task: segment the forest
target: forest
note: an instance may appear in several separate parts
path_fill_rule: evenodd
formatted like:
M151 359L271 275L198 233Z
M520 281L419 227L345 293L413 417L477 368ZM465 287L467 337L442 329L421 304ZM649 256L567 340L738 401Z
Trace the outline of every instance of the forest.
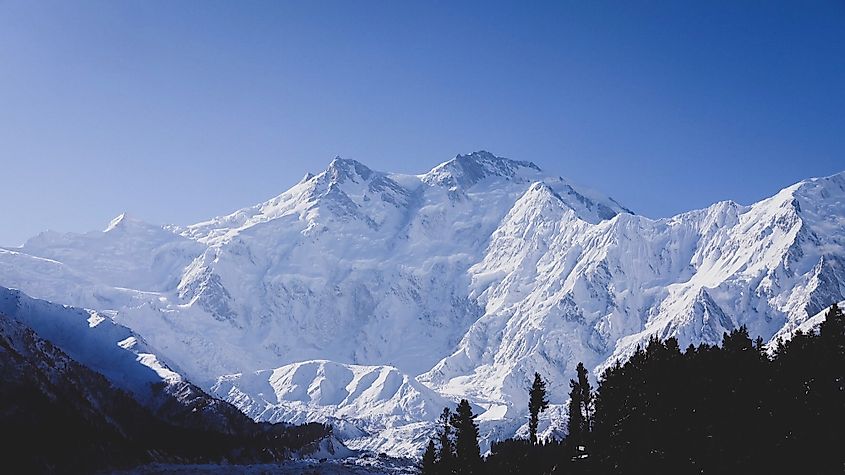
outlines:
M584 364L578 364L576 380L572 380L564 440L543 440L536 435L537 419L548 404L545 395L545 382L538 373L529 392L529 439L507 439L493 444L489 455L481 457L478 447L478 430L468 403L463 400L454 413L447 407L419 464L423 474L523 473L528 474L683 473L845 473L845 451L843 447L843 425L845 421L845 315L835 304L829 309L817 331L795 333L791 339L776 341L769 350L759 337L753 340L744 326L724 334L721 345L691 345L682 351L676 338L651 338L645 348L638 347L629 360L616 363L602 374L593 390Z

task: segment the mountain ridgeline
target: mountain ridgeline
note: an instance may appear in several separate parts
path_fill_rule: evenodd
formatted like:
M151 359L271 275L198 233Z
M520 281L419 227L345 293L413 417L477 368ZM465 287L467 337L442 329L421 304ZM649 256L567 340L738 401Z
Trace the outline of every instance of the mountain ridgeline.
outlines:
M639 216L613 199L543 170L532 162L506 159L481 151L455 157L418 176L380 172L354 160L335 158L321 173L307 174L288 190L264 202L195 224L158 226L123 213L102 230L79 234L46 231L18 247L0 248L0 285L57 303L96 310L96 315L82 315L79 329L100 321L91 331L71 333L127 350L119 359L134 368L130 377L116 365L102 373L129 392L135 391L132 381L176 377L224 399L261 422L329 422L349 447L414 457L424 448L444 404L466 399L478 416L481 451L487 451L494 440L536 432L540 439L559 433L579 361L591 376L631 357L654 336L677 339L679 347L720 344L723 335L744 326L767 345L818 323L813 315L845 298L845 173L801 181L749 206L728 201L660 220ZM537 371L548 379L546 416L530 423L528 392ZM60 331L40 321L35 331L44 338L70 344ZM59 345L85 364L101 364L81 347ZM150 363L142 369L131 365L137 359Z

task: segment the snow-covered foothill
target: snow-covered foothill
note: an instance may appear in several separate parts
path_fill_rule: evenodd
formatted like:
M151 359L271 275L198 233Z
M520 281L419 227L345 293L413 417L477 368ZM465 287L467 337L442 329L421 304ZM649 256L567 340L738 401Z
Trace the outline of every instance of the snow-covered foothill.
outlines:
M454 408L456 402L445 399L395 367L381 366L346 365L324 360L297 363L271 370L222 376L212 388L213 394L230 402L256 420L275 422L281 421L294 423L317 422L332 424L335 433L349 448L389 453L407 453L418 446L433 430L433 423L445 407Z

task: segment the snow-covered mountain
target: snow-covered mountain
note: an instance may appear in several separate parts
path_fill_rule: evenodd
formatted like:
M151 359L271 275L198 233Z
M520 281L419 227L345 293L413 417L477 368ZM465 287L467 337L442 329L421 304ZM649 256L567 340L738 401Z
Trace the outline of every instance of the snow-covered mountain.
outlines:
M307 175L289 190L264 203L193 225L160 227L121 215L103 232L80 234L43 233L19 248L0 249L0 283L54 301L97 309L140 335L188 379L223 396L254 417L267 420L334 420L359 445L398 455L413 451L407 440L423 441L442 404L465 396L488 412L482 416L482 431L492 437L510 436L525 423L527 389L536 370L548 377L552 403L564 403L575 365L581 361L598 372L654 334L678 337L681 343L718 342L723 332L745 323L752 334L769 339L791 332L824 307L845 299L845 174L802 181L750 207L726 202L659 221L635 215L612 199L540 170L536 165L478 152L459 156L419 176L381 173L353 160L335 159L318 175ZM543 423L554 432L554 419Z
M456 351L420 378L446 394L465 394L524 406L529 375L535 370L548 375L558 388L551 401L562 402L567 382L579 360L599 370L619 358L623 359L651 335L678 337L682 346L698 342L718 343L723 333L744 324L767 340L796 328L808 318L845 296L845 174L798 183L750 207L727 202L659 221L625 213L593 225L578 218L539 183L519 199L493 235L484 259L468 271L474 278L470 293L486 312L468 331Z

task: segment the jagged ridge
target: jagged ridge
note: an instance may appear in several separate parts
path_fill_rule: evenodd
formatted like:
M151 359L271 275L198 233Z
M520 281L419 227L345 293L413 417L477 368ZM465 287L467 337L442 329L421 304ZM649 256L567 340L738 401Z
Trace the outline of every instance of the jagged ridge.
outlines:
M174 275L141 270L137 279L165 284L124 288L117 272L100 273L79 263L95 253L101 237L95 234L53 237L42 245L0 251L0 284L15 285L42 297L116 312L114 318L140 334L200 386L211 389L222 375L253 372L327 359L343 365L394 366L399 374L415 376L447 398L466 397L491 409L483 418L489 434L508 435L522 426L526 389L535 370L548 376L553 402L563 403L574 366L580 360L598 371L617 358L623 358L651 335L678 336L682 344L717 341L722 332L743 324L767 339L799 327L816 311L845 296L843 256L845 178L843 174L801 182L749 207L727 202L659 221L635 215L612 200L545 173L535 165L478 152L459 156L420 176L377 172L354 160L334 159L323 173L308 175L289 190L264 203L192 226L159 228L143 252L173 250L163 261L179 269ZM317 408L305 405L315 419L349 413L337 403ZM132 250L143 235L135 222L117 241ZM232 387L253 401L261 399L242 381L232 380ZM377 420L389 406L372 399L368 419ZM426 415L408 419L424 428Z

